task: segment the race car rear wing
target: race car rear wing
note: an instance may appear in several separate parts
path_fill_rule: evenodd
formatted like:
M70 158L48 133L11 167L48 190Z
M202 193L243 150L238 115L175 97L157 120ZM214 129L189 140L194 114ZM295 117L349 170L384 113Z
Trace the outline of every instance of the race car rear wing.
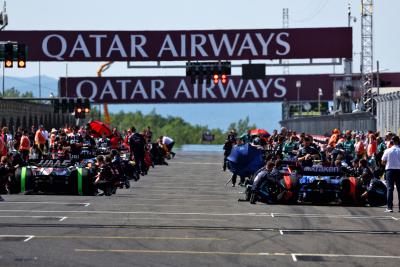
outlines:
M298 173L302 175L319 176L341 176L344 174L343 173L339 167L328 167L318 166L315 166L311 167L306 167L299 169Z
M28 161L28 165L39 167L69 167L74 165L72 160L66 160L48 159L41 159L43 160L35 159L31 159Z

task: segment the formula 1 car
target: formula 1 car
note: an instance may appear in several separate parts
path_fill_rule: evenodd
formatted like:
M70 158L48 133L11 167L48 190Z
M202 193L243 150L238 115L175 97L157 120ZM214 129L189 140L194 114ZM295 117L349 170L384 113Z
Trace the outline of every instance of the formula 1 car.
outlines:
M69 160L42 160L38 161L30 161L28 166L19 168L15 171L15 175L11 180L11 193L47 193L60 194L83 195L94 195L95 191L95 188L93 184L95 174L93 168L87 168L78 164L74 164Z
M246 196L245 200L253 203L257 201L263 202L269 204L285 204L295 203L330 204L357 205L381 206L386 204L386 187L384 183L378 179L374 178L366 184L361 178L353 177L349 177L338 167L325 167L318 165L311 167L301 167L297 164L284 166L281 172L283 179L266 179L257 191L252 190L251 182L248 184L245 192ZM263 173L259 172L260 176Z
M303 203L310 202L314 204L331 203L338 202L341 191L341 181L343 174L339 167L323 167L318 165L311 167L305 167L299 171L299 183L298 202Z

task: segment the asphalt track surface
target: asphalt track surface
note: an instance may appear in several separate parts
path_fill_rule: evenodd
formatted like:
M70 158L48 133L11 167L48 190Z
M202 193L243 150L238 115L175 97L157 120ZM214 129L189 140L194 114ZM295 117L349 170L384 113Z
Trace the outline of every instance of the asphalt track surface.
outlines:
M196 153L182 152L166 166L157 166L130 189L118 190L117 194L110 197L103 197L40 195L7 195L4 202L0 202L0 266L174 266L367 266L400 266L400 214L395 200L395 213L383 213L384 208L295 205L288 206L259 204L255 205L237 201L242 195L243 188L225 186L230 173L221 171L221 153Z

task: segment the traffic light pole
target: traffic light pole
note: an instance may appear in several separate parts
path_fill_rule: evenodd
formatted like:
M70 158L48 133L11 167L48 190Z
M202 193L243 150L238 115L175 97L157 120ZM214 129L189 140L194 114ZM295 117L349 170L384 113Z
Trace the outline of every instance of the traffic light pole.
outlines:
M3 19L2 18L4 24L1 26L0 31L3 31L8 24L8 16L6 12L6 1L4 1L2 16L4 16ZM2 67L3 68L2 75L2 96L4 96L5 92L5 67L3 62Z

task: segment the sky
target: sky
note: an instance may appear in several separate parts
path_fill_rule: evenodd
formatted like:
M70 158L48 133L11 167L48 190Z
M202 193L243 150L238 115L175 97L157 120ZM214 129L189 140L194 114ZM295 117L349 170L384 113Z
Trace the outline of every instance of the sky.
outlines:
M150 1L126 0L71 0L65 1L43 0L7 0L7 9L9 24L6 30L144 30L243 29L282 28L282 8L289 8L289 28L338 27L347 26L347 17L348 3L351 4L352 14L358 21L352 21L353 31L354 71L358 73L360 57L361 0L247 0L204 0L200 1L184 0L154 0ZM185 105L186 115L182 115L182 105L127 105L113 106L112 110L142 110L145 114L155 107L158 113L169 115L181 115L192 123L224 128L231 122L248 115L251 121L266 128L276 128L281 115L280 104L207 104ZM380 60L380 70L393 72L400 71L399 63L400 53L398 46L400 39L400 31L398 21L399 0L375 1L374 14L374 61ZM115 64L103 75L114 76L184 75L184 70L169 69L151 70L128 69L124 62ZM95 76L100 63L68 63L68 76ZM41 74L55 78L66 75L66 63L41 63ZM38 62L28 62L27 69L6 69L6 76L21 77L35 76L39 74ZM334 67L312 67L290 68L290 74L317 73L342 73L342 67ZM282 67L268 68L266 74L282 74ZM234 69L232 74L240 74L240 70ZM266 121L264 112L271 116Z

